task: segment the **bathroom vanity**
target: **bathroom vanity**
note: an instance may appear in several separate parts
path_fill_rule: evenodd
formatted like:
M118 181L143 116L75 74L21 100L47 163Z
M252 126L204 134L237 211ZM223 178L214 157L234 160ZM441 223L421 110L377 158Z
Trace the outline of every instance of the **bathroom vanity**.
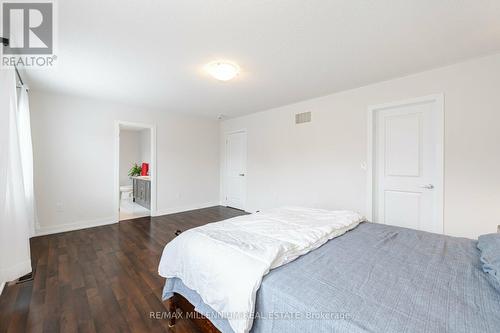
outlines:
M133 183L133 196L136 203L150 210L151 204L151 180L150 176L138 176L136 177L132 177Z

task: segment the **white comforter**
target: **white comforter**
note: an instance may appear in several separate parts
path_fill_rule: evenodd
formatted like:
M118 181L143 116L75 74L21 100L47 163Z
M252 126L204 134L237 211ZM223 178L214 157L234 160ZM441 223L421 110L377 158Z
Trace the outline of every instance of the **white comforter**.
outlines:
M263 276L272 269L285 264L319 247L330 239L339 236L358 225L364 218L359 214L349 211L331 211L302 208L282 208L234 218L185 231L165 246L159 267L159 274L166 278L176 277L181 279L186 286L199 294L205 303L228 319L230 325L236 333L248 332L252 327L256 293L260 286Z

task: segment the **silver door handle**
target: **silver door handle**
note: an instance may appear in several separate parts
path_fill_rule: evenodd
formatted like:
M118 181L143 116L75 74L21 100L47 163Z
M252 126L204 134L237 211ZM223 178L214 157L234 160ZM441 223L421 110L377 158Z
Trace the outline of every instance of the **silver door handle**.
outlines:
M426 184L428 185L422 185L419 187L423 188L428 189L433 189L434 187L434 185L430 184Z
M244 173L240 173L239 176L245 176L245 174Z

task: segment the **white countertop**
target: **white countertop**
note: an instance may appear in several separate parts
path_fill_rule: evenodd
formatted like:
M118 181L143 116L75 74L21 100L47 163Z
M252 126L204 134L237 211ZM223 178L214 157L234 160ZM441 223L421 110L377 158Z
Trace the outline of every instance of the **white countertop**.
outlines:
M151 179L151 177L149 176L135 176L131 178L135 179L139 179L141 180L150 181Z

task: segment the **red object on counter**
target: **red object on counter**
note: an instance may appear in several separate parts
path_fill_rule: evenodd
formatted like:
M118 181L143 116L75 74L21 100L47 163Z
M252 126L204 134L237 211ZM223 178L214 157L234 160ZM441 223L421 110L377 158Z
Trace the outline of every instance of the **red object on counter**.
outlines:
M147 163L142 163L141 174L141 176L147 176L149 171L149 164Z

